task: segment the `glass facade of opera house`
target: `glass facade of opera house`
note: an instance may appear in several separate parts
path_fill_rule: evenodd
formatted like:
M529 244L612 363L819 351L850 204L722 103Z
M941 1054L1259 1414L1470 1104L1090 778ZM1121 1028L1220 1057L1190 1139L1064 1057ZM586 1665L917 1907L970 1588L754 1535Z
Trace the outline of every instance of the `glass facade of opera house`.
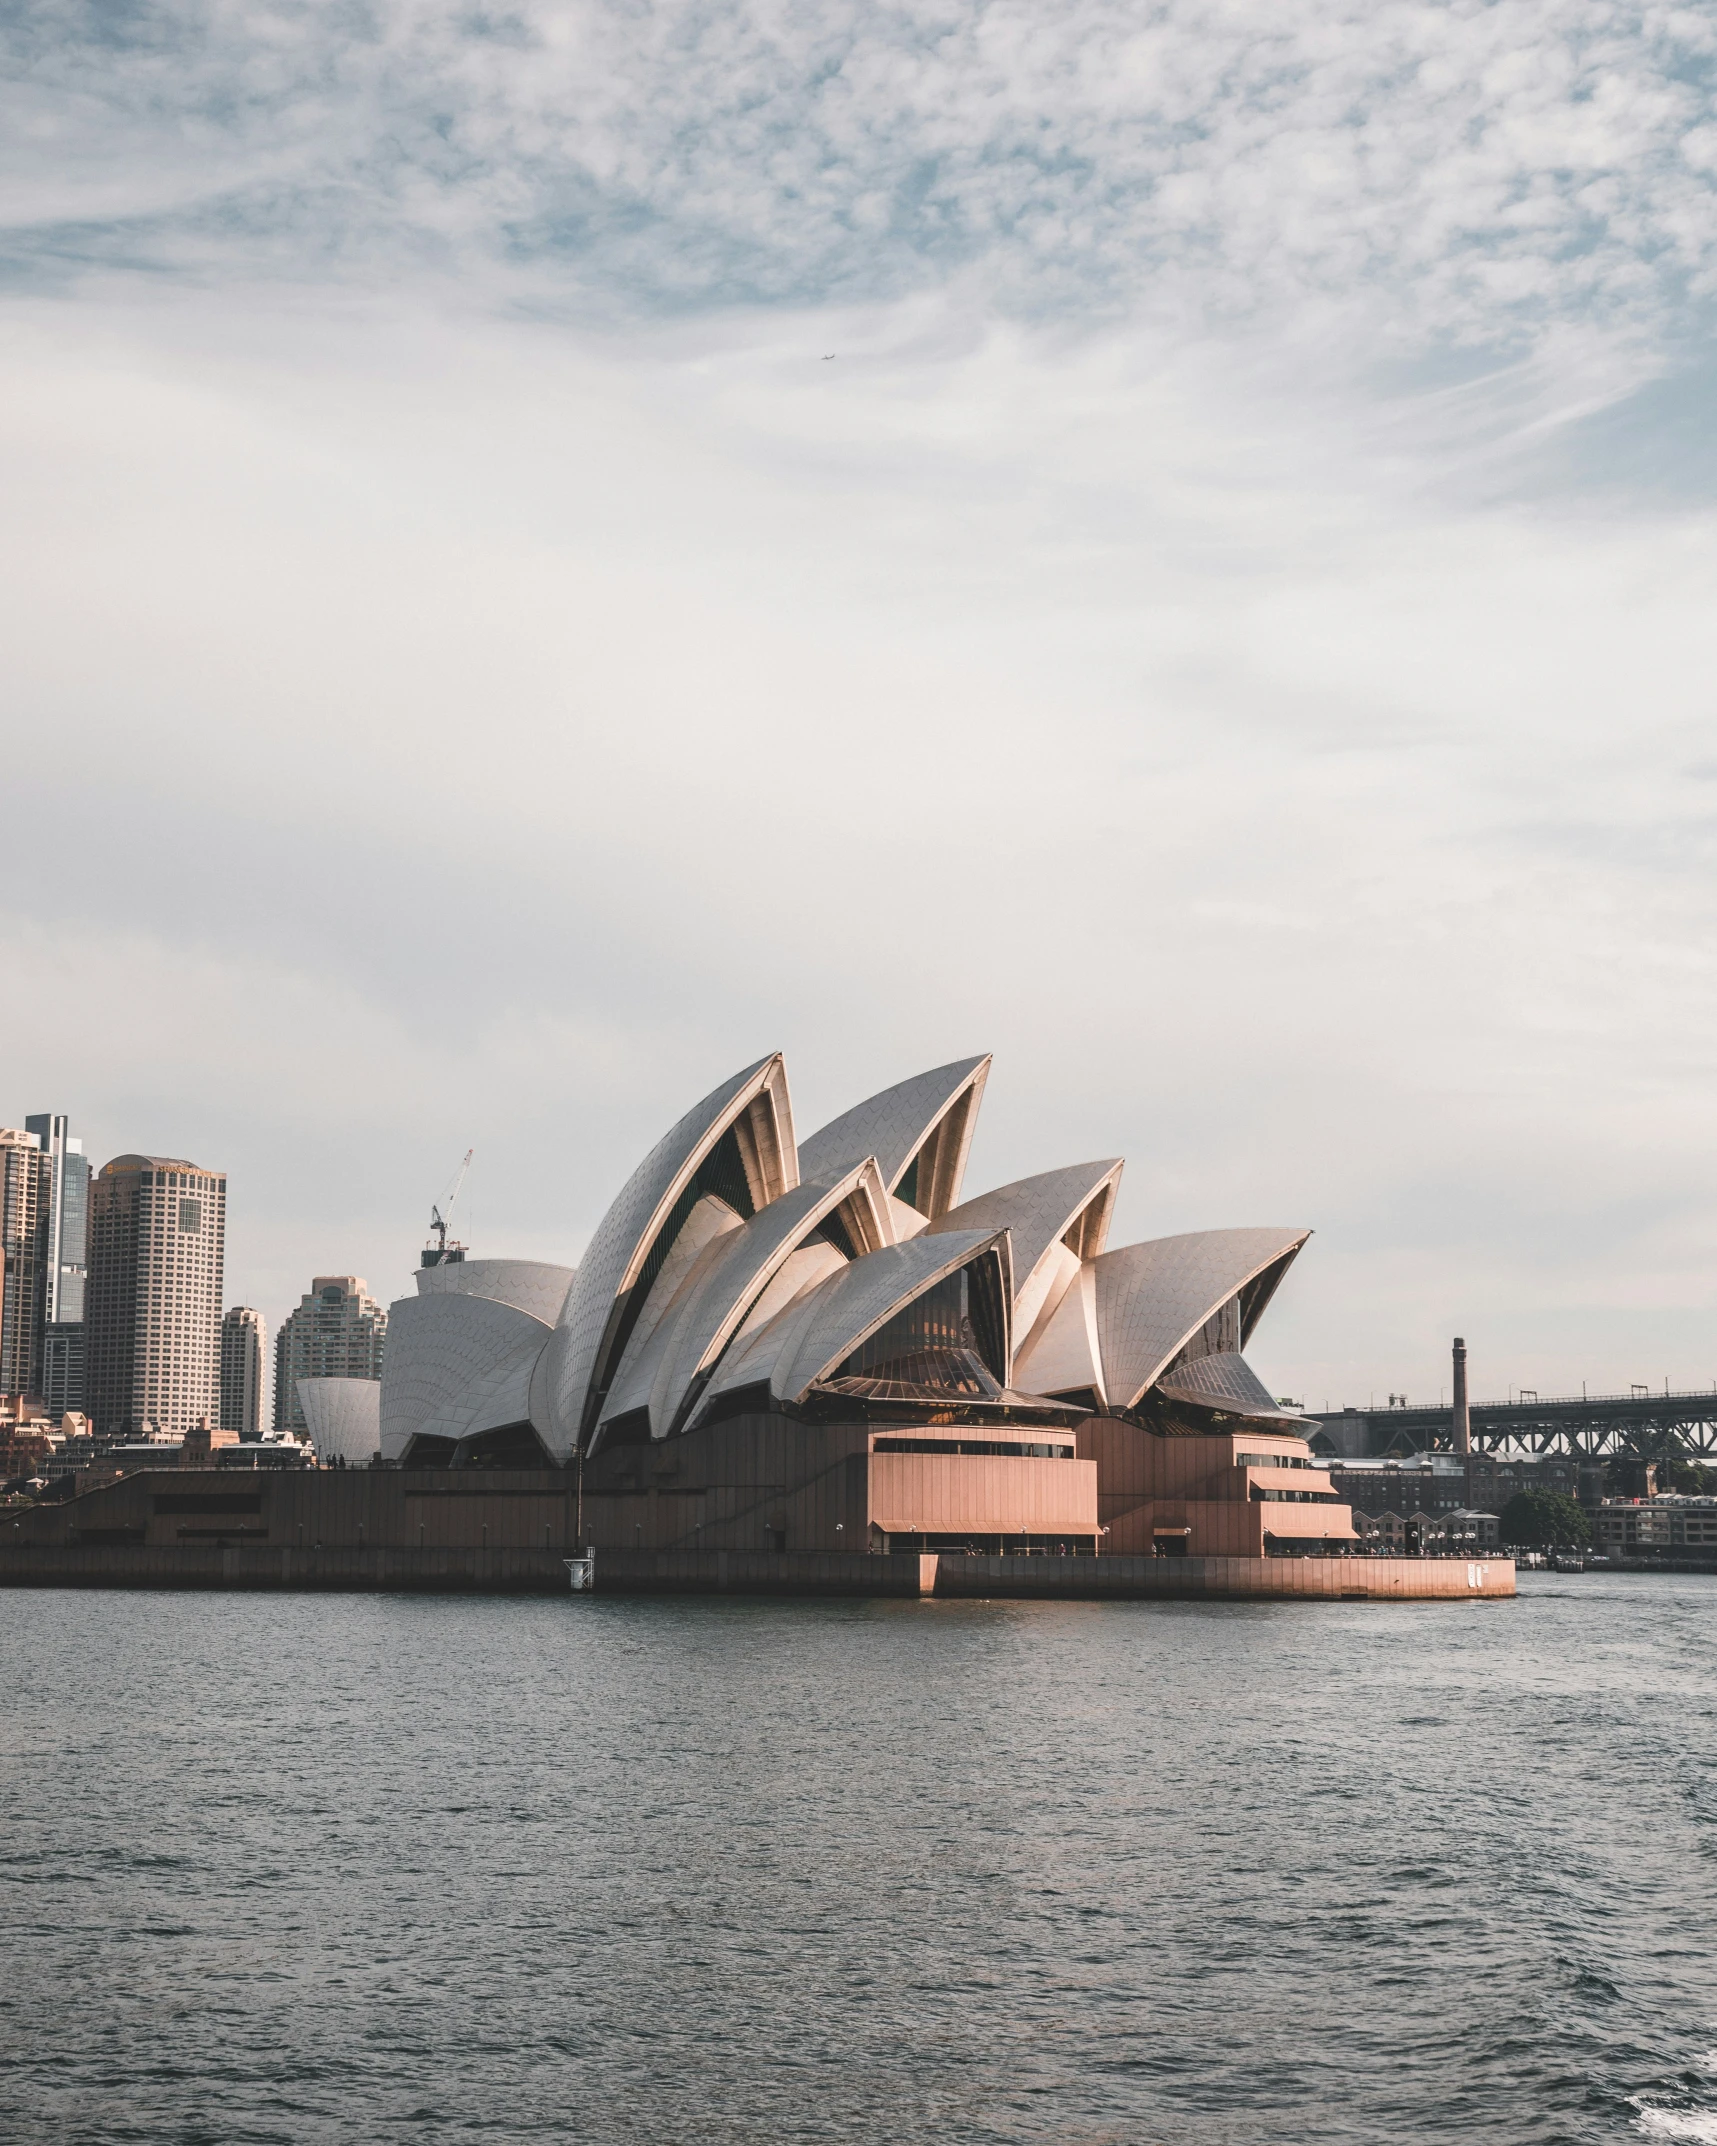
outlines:
M1312 1462L1298 1414L1262 1387L1243 1350L1309 1232L1262 1225L1108 1245L1121 1160L1072 1164L969 1196L964 1171L990 1062L985 1056L936 1068L869 1098L802 1140L796 1133L784 1062L774 1055L735 1074L673 1125L618 1192L576 1270L526 1261L472 1258L423 1268L417 1295L392 1307L381 1397L382 1458L407 1469L576 1471L586 1541L626 1549L1085 1551L1256 1556L1345 1549L1355 1540L1349 1513Z

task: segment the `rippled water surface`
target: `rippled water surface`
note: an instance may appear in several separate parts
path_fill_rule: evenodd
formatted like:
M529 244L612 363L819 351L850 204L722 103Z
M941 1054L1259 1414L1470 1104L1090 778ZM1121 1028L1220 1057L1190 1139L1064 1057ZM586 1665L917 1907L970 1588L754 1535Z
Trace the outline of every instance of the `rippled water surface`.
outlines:
M1717 1821L1717 1580L1527 1576L1513 1605L1330 1606L674 1602L13 1592L0 1595L6 1697L0 1716L0 2134L23 2142L469 2140L1195 2143L1427 2140L1717 2140L1717 1971L1711 1910Z

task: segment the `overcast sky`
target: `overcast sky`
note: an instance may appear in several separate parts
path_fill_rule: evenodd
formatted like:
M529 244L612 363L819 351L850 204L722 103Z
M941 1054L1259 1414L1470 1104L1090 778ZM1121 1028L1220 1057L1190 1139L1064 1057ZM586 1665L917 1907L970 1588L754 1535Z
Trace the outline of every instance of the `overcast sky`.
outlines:
M1467 4L933 0L497 6L45 5L9 17L0 355L0 643L5 649L5 1122L64 1108L98 1164L127 1148L179 1154L229 1172L228 1295L279 1319L317 1272L355 1271L397 1296L460 1154L477 1148L459 1219L474 1252L575 1260L612 1192L669 1121L739 1064L784 1048L802 1131L882 1085L958 1055L997 1054L967 1188L1098 1155L1128 1157L1115 1239L1275 1221L1317 1231L1251 1350L1267 1381L1312 1406L1445 1388L1448 1337L1469 1338L1477 1394L1717 1383L1717 1008L1713 980L1717 560L1715 15L1683 6L1544 0Z

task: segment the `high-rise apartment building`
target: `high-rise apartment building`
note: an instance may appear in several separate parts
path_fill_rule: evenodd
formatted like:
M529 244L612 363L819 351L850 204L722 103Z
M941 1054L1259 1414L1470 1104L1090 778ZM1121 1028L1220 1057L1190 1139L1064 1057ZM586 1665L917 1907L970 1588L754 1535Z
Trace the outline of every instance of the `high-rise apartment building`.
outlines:
M303 1432L308 1427L295 1388L300 1377L381 1378L388 1312L370 1295L361 1276L317 1276L297 1308L283 1322L277 1339L274 1420L277 1429Z
M223 1292L225 1177L182 1159L130 1154L108 1162L91 1182L86 1303L86 1403L98 1438L140 1434L146 1425L181 1434L220 1410L220 1307Z
M220 1427L236 1432L242 1439L257 1439L261 1434L267 1322L260 1311L246 1306L234 1306L227 1311L221 1323L220 1399Z
M87 1245L90 1166L80 1139L70 1136L65 1114L42 1113L26 1116L25 1129L35 1136L47 1159L49 1179L47 1230L38 1354L42 1399L50 1416L84 1410L85 1339L83 1325L87 1272Z
M0 1396L41 1399L41 1332L48 1245L50 1162L34 1132L0 1127Z

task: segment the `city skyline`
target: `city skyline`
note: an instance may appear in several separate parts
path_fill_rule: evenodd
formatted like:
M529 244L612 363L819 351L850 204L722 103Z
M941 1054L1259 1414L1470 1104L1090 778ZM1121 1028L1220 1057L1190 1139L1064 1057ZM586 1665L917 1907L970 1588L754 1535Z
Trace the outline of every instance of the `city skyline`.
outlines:
M1660 1350L1664 1365L1629 1361L1612 1347L1582 1353L1574 1343L1536 1353L1507 1329L1486 1335L1483 1323L1467 1320L1478 1332L1474 1394L1486 1400L1501 1400L1523 1387L1544 1394L1626 1392L1639 1383L1691 1392L1717 1387L1717 1366L1699 1376L1699 1346ZM1309 1409L1381 1406L1385 1395L1400 1392L1419 1405L1432 1405L1447 1396L1447 1338L1420 1319L1418 1378L1385 1362L1368 1377L1361 1353L1334 1365L1328 1390L1282 1371L1293 1359L1265 1342L1259 1365L1273 1387ZM260 1245L241 1274L233 1274L230 1249L234 1216L229 1210L225 1313L256 1303L273 1338L267 1350L265 1422L275 1421L276 1361L282 1328L319 1276L354 1273L359 1262L311 1261L294 1271L286 1254ZM373 1294L382 1309L412 1296L435 1186L423 1203L421 1223L401 1212L397 1234L372 1215L343 1229L306 1219L290 1231L294 1243L322 1244L366 1240L380 1254L364 1269L385 1275ZM543 1258L560 1248L555 1264L576 1266L582 1249L566 1251L574 1231L555 1237L537 1216L491 1226L471 1218L494 1211L481 1175L481 1152L454 1216L453 1231L480 1258ZM1272 1323L1291 1323L1297 1285L1286 1287ZM256 1243L259 1235L241 1204L236 1212L241 1242ZM1305 1262L1316 1270L1320 1234L1314 1222ZM1558 1384L1544 1365L1560 1361L1569 1367L1566 1384ZM1304 1313L1307 1323L1328 1311L1317 1305ZM82 1124L75 1112L54 1122ZM1676 1360L1688 1368L1678 1372L1665 1367ZM1717 1323L1713 1321L1713 1354L1717 1358ZM92 1175L102 1166L83 1158ZM447 1156L439 1157L445 1181ZM1305 1290L1304 1272L1295 1281Z

